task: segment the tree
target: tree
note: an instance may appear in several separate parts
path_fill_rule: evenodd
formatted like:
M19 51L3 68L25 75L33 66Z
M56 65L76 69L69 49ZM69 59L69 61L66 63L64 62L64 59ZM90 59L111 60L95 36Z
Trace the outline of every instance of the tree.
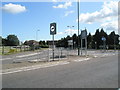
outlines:
M98 28L95 33L95 35L93 35L92 48L95 48L95 45L98 49L99 47L101 38L100 40L100 33Z
M0 46L2 46L2 37L0 35Z
M7 46L15 46L19 45L19 41L17 36L15 35L8 35L7 38Z
M7 46L7 39L2 38L2 44L3 46Z
M119 45L119 35L117 35L116 36L115 31L113 31L109 34L108 39L110 48L113 49L114 47L114 45Z

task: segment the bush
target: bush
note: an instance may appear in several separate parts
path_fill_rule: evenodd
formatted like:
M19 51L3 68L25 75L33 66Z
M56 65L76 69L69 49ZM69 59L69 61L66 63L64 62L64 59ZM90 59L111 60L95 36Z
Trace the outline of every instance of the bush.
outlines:
M14 49L10 49L8 53L15 53L17 51Z
M39 47L44 48L49 48L49 46L47 45L42 45Z

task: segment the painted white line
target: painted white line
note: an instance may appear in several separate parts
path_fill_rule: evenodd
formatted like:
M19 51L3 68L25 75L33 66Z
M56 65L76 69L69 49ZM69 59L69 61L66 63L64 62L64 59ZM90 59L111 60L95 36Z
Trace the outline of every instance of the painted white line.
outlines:
M99 56L93 56L95 58Z
M0 74L7 74L20 72L24 71L37 70L37 69L50 67L60 65L68 64L70 63L66 61L64 62L58 62L55 64L47 65L49 64L42 66L43 65L37 66L39 65L35 66L27 67L21 68L18 70L12 70L11 68L11 71L9 71L1 73Z
M0 60L8 60L13 58L3 58L1 59Z
M24 55L18 56L15 57L23 57L32 56L37 54L41 54L39 53L34 53L32 54Z
M73 60L76 62L86 61L90 59L91 58L84 58L86 59L81 59Z

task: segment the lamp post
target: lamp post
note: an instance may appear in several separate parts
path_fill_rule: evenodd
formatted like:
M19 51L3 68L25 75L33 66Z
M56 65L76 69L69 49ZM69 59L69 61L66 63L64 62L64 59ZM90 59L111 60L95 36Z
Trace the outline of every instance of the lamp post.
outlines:
M68 26L66 27L70 28L71 34L72 37L72 28L75 26Z
M39 28L36 32L36 42L38 38L38 31L40 31Z
M77 5L78 17L78 57L80 54L80 43L79 30L79 0L78 0Z
M38 39L38 31L41 31L39 29L36 31L36 43ZM38 54L38 56L37 56L37 60L39 59L39 54ZM39 49L39 47L36 48ZM39 53L37 52L37 53Z
M37 42L38 38L38 31L40 31L39 28L36 32L36 42ZM37 49L38 49L38 48L37 47ZM36 44L37 44L37 43L36 43Z
M75 26L68 26L66 27L70 28L71 34L71 38L73 34L72 33L72 28ZM72 50L73 48L73 44L72 45ZM72 40L73 41L73 37ZM71 42L73 43L75 42Z

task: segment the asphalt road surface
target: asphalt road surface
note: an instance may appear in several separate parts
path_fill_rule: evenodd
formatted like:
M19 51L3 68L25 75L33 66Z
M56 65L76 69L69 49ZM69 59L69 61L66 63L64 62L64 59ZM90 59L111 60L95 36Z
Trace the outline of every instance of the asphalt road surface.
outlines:
M2 77L2 84L3 88L118 88L118 56L116 55L112 55L114 56L93 58L87 61L77 62L75 62L73 61L68 64L64 65L60 65L51 67L43 68L35 70L28 71L15 73L9 74L3 74Z

